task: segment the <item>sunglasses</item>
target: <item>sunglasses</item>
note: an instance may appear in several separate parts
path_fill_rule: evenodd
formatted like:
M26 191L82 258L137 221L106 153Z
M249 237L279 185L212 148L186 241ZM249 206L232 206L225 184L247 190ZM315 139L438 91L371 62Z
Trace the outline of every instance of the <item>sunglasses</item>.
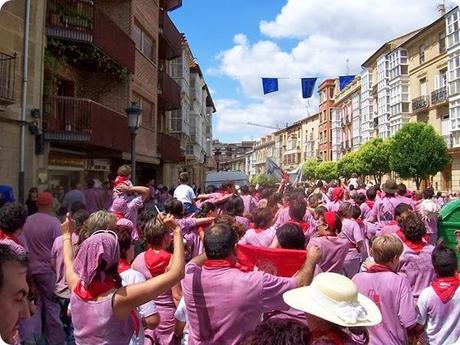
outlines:
M118 237L116 233L114 231L110 230L98 230L94 232L90 237L91 237L97 234L108 234L113 235L116 240L118 244Z

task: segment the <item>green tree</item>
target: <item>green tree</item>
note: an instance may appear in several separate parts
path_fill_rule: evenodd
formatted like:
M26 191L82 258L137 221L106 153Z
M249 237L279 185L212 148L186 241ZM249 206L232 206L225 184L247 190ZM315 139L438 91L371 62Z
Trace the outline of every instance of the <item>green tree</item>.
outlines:
M307 160L303 165L303 169L302 176L303 174L303 179L310 180L312 180L316 178L316 169L319 163L316 158L314 158Z
M382 176L391 171L389 161L391 140L389 139L384 140L380 138L374 138L362 145L358 152L362 166L362 175L373 176L376 183L381 184Z
M275 177L266 175L267 174L261 174L257 175L254 175L251 179L250 183L253 185L269 186L273 186L278 182L279 182Z
M361 175L363 170L363 162L361 157L360 152L356 151L355 152L351 152L342 157L337 163L337 167L339 175L348 179L354 173Z
M315 174L316 178L324 180L329 181L336 179L340 176L339 175L337 167L337 162L331 161L325 161L320 163L319 163L315 171Z
M390 148L390 168L404 178L413 178L418 189L422 180L442 170L449 164L450 160L447 146L442 136L436 133L432 126L422 123L409 123L402 127L394 136Z

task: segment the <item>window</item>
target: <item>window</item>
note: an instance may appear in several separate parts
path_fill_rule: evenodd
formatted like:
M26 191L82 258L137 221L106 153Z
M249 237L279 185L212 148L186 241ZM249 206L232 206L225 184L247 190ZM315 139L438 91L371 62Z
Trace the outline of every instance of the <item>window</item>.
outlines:
M154 129L155 123L155 104L146 99L136 93L133 92L132 101L133 101L137 102L140 106L142 110L141 117L141 123L140 121L141 126L151 129Z
M420 88L420 95L422 96L426 96L427 94L427 79L425 78L423 78L419 80Z
M423 44L419 46L419 63L422 64L425 62L425 47Z
M156 41L148 34L135 22L133 29L132 37L135 43L137 49L143 53L147 58L156 63Z
M439 53L444 53L446 50L446 35L445 31L441 31L443 32L439 33Z

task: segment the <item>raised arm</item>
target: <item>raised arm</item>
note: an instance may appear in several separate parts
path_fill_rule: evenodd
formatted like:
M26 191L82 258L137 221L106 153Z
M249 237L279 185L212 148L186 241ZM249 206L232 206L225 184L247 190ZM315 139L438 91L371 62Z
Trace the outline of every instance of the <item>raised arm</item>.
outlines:
M170 268L168 271L158 276L141 283L126 286L121 288L115 293L113 301L113 310L118 319L122 320L127 318L131 310L155 298L166 290L170 289L182 279L184 272L184 248L181 231L180 227L176 226L173 231L174 245L174 251Z
M310 284L313 279L316 266L317 263L320 262L322 256L321 249L316 246L312 246L308 251L306 259L303 265L300 270L296 273L295 278L297 282L297 286L300 287L305 286Z
M75 225L74 221L67 214L65 222L61 224L61 229L63 236L62 240L63 242L63 260L65 268L65 275L67 284L70 290L73 290L76 286L78 282L79 276L73 271L73 259L74 257L73 253L72 240L72 235Z

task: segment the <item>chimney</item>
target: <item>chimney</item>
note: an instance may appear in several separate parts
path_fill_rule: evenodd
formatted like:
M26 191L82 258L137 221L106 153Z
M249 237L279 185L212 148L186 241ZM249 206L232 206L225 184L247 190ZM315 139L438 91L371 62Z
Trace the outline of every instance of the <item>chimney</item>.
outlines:
M446 13L446 8L444 2L444 0L442 3L438 4L437 9L439 17L443 17Z

